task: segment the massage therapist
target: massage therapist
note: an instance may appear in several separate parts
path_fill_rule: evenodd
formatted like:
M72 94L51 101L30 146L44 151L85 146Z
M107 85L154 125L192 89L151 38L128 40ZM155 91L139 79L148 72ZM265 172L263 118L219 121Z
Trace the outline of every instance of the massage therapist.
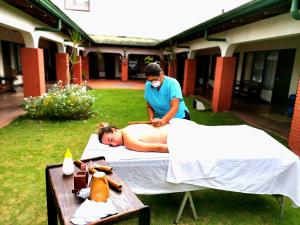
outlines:
M175 118L181 118L190 120L190 117L188 109L185 104L179 82L175 79L164 75L159 63L160 62L154 62L148 64L145 69L146 80L144 97L147 102L147 108L149 119L155 127L163 126L168 123L170 119Z

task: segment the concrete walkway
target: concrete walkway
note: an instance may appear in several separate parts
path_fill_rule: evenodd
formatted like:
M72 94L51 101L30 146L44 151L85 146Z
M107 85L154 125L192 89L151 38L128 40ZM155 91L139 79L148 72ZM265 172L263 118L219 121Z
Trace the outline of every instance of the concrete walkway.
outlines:
M22 109L21 104L23 100L23 90L20 86L16 88L16 93L12 92L8 92L2 93L0 95L0 128L1 128L7 125L12 121L18 117L25 114L26 112Z

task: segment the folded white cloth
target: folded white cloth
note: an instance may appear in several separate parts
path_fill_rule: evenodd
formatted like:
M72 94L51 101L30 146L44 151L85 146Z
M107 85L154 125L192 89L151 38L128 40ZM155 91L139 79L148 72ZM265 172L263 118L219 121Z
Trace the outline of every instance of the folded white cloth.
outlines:
M115 208L110 199L108 199L106 203L104 202L97 202L86 199L78 208L75 212L72 219L70 220L73 224L78 225L84 225L91 222L98 220L105 217L109 215L112 215L118 213L117 209Z

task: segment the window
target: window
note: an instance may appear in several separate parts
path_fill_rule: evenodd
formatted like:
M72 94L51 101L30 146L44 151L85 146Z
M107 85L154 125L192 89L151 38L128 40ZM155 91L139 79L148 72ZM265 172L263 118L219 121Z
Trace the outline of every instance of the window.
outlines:
M267 89L272 90L273 88L275 77L278 59L278 51L260 51L258 52L250 52L246 53L245 58L244 70L243 75L243 79L242 79L244 83L247 82L256 83L260 85L263 89Z

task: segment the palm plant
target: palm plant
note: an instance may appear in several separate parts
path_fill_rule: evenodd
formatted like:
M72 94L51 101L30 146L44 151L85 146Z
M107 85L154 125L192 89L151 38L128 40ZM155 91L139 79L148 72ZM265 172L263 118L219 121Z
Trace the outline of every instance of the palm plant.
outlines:
M78 50L77 50L79 46L80 45L82 44L84 40L82 39L81 34L76 30L74 30L70 31L69 29L70 38L73 46L69 57L70 65L70 80L72 80L73 74L73 68L75 64L79 62L78 55Z

